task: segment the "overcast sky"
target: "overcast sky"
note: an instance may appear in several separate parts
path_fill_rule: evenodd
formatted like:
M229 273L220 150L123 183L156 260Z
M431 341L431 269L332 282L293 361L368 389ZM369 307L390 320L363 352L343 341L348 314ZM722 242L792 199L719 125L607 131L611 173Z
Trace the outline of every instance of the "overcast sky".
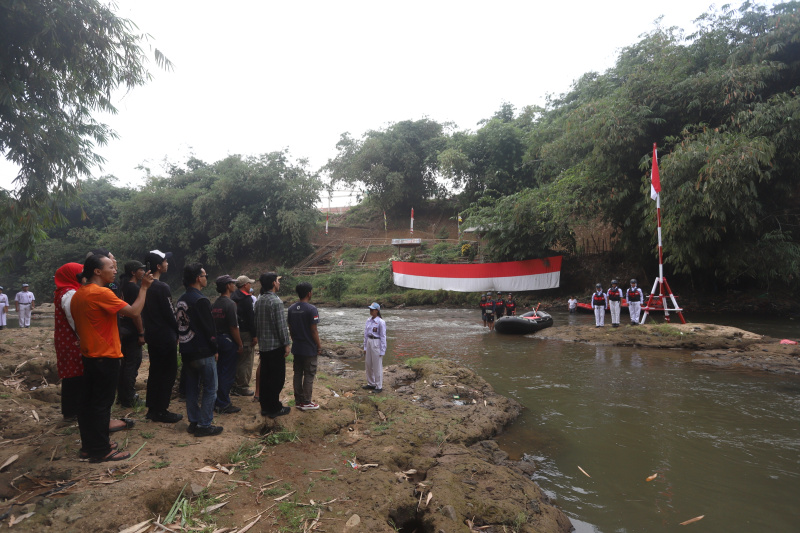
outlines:
M153 81L117 98L118 115L102 117L121 137L98 150L108 161L95 175L114 174L122 185L142 185L144 172L135 168L141 164L160 174L164 159L181 164L191 155L210 163L232 154L255 155L288 148L293 158L306 158L314 170L336 154L335 146L343 131L358 138L370 129L381 129L393 122L426 117L441 122L452 121L461 129L474 129L479 120L490 117L505 101L517 107L543 103L547 94L562 94L584 72L605 70L613 65L620 48L635 43L641 34L653 30L656 19L663 15L662 25L692 30L692 21L708 9L703 0L585 2L499 1L286 1L118 0L118 14L135 22L141 31L152 36L149 46L160 49L176 66L170 73L152 65ZM16 170L4 161L0 168L0 186L9 187Z

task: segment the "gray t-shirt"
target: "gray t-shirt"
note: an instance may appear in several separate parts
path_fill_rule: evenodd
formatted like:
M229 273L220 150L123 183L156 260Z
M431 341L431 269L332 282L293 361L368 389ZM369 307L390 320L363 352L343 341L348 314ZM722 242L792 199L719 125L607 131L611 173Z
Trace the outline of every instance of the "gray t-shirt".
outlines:
M217 334L231 334L231 327L238 327L237 312L236 304L227 296L221 296L211 305L211 310Z

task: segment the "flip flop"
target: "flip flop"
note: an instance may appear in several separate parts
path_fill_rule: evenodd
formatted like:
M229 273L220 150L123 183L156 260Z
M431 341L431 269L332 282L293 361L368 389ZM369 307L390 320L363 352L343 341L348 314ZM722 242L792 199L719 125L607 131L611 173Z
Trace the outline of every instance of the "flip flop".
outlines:
M112 428L109 428L109 433L111 433L129 429L133 428L135 424L135 420L128 418L121 418L120 421L124 422L125 425Z
M89 453L82 449L79 452L79 459L83 460L87 460L91 458L90 457ZM113 451L117 449L119 444L115 441L111 441L113 442L110 442L110 449Z
M111 461L122 461L126 460L130 458L130 453L128 452L116 450L112 450L109 454L99 457L93 457L89 459L89 463L97 463Z

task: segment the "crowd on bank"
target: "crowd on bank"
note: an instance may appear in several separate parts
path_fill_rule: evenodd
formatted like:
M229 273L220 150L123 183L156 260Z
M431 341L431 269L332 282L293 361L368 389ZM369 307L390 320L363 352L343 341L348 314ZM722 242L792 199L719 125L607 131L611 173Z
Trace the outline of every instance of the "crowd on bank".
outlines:
M175 382L179 379L179 395L186 400L187 431L197 437L219 435L224 427L214 424L214 414L225 415L241 411L231 397L251 397L260 403L261 415L273 418L289 414L290 408L279 401L286 375L286 357L293 355L295 407L305 412L320 408L312 399L318 356L322 350L318 330L319 312L310 302L314 288L306 281L295 286L298 299L286 309L278 294L281 277L272 271L259 275L260 296L253 295L254 280L244 275L234 278L226 274L214 278L218 296L213 303L204 293L209 275L201 263L186 264L181 277L186 291L173 305L171 288L160 279L168 270L172 253L153 250L146 254L144 263L134 260L125 263L122 275L117 280L117 261L108 250L98 249L87 254L84 263L68 263L56 270L54 343L62 389L62 413L65 419L77 419L81 437L80 458L91 462L118 461L131 457L109 438L111 433L134 426L134 419L110 419L114 401L127 408L145 404L147 420L173 424L183 419L183 415L170 410ZM363 349L366 359L367 388L378 394L382 391L382 357L386 350L386 328L377 303L372 303L365 328ZM150 360L145 402L140 400L135 387L145 344ZM256 348L260 355L254 390L250 388ZM178 353L182 366L178 372Z

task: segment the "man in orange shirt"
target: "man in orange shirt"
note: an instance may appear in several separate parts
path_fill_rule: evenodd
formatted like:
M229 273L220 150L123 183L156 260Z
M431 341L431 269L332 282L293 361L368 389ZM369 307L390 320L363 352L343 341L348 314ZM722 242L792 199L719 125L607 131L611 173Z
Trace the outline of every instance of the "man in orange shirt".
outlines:
M84 368L84 389L81 396L78 419L83 451L88 455L90 462L117 461L128 459L131 454L116 450L116 444L109 441L109 421L115 396L122 353L116 314L133 318L139 316L144 305L146 292L154 278L148 271L143 278L138 297L131 306L119 298L106 286L114 281L117 272L115 263L106 256L92 255L85 260L83 272L78 276L88 282L73 295L71 309L79 339Z

